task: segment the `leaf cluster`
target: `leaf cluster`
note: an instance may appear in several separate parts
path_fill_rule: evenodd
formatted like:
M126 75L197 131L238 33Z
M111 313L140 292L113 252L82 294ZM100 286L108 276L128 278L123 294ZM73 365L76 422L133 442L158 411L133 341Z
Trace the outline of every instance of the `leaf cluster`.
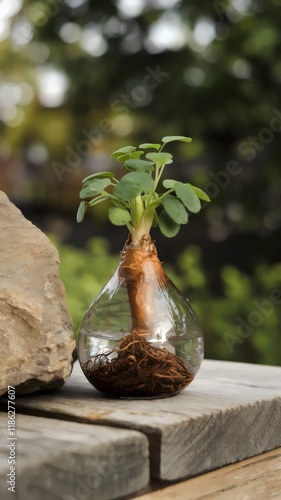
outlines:
M93 206L107 200L112 203L108 213L110 221L115 225L120 226L126 225L130 232L141 227L148 228L159 225L161 232L168 237L174 237L178 232L181 225L188 222L189 213L199 213L201 206L201 201L209 202L210 200L207 194L199 188L188 183L184 183L171 179L165 179L160 186L160 182L165 166L173 163L173 157L170 153L162 151L166 144L175 141L191 142L191 138L182 136L167 136L162 139L162 144L146 143L141 144L138 149L133 146L127 146L114 151L110 156L122 164L122 169L127 172L118 181L112 172L103 172L90 175L82 181L82 189L80 193L81 202L77 214L77 222L83 221L86 211Z

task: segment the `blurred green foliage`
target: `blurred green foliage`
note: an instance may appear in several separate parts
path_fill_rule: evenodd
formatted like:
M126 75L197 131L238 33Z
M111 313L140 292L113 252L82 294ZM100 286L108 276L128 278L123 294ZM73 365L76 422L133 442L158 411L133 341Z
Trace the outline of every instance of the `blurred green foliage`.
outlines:
M188 297L200 320L205 338L205 354L207 358L243 361L249 361L268 364L281 364L281 339L280 335L281 313L281 264L270 266L261 263L256 269L254 275L250 277L231 266L223 266L221 274L221 278L225 294L221 297L214 296L209 287L207 271L203 268L200 249L196 246L190 246L180 253L174 265L164 266L166 272L184 296ZM56 239L52 238L59 252L61 263L60 274L66 289L68 306L73 319L74 331L77 338L81 320L92 301L115 271L119 260L118 256L113 256L109 253L107 240L100 238L96 238L89 240L85 249L80 250L70 246L60 244ZM273 302L271 298L273 290L279 290L279 305Z
M272 290L280 286L281 224L281 184L280 167L281 145L281 61L281 17L280 0L211 1L181 0L78 0L0 0L0 186L37 226L81 246L91 234L107 236L111 247L118 249L121 236L106 224L106 207L97 207L94 214L95 225L91 215L79 229L74 223L82 178L94 172L115 168L116 162L108 157L110 152L130 142L135 145L145 141L153 142L166 135L175 134L191 136L194 142L174 146L175 161L171 175L184 182L190 182L208 191L213 203L184 231L179 233L176 245L158 237L159 251L170 264L169 275L194 305L205 332L207 357L280 364L280 306L275 306L271 314L262 314L253 301L268 301ZM58 244L61 256L61 271L76 332L80 321L90 302L115 269L118 259L110 254L105 240L95 238L82 250ZM236 173L229 174L227 167L236 164ZM186 249L187 241L201 247L190 246Z
M113 256L109 253L107 240L102 238L95 238L88 241L85 249L78 249L69 245L60 244L57 239L50 235L50 240L54 243L58 250L60 255L60 275L66 289L67 297L67 304L73 320L73 326L75 335L77 336L79 325L84 315L90 304L116 269L118 262L118 256Z
M213 183L219 187L213 201L216 206L223 207L223 220L209 216L210 234L220 241L234 233L245 232L263 237L275 233L281 225L280 195L281 183L279 172L281 117L280 85L281 79L281 10L279 0L254 0L244 1L216 0L212 1L178 0L133 1L71 0L20 0L12 2L2 0L3 25L0 40L0 58L2 85L0 85L0 146L4 160L3 188L19 200L26 198L39 200L48 207L75 213L81 178L89 173L110 168L109 152L130 142L155 141L161 136L175 134L192 136L193 144L174 146L178 163L174 166L180 179L203 186ZM239 175L233 175L223 189L214 176L225 169L230 160L237 161L241 167ZM16 155L21 155L21 169L26 169L26 175L20 175L15 163Z

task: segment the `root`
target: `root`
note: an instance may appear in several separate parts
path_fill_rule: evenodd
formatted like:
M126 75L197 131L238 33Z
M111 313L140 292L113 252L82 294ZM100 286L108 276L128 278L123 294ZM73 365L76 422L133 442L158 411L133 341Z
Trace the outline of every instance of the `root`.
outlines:
M82 366L84 372L90 383L100 391L106 394L117 397L137 397L141 398L145 397L156 398L176 395L186 387L193 379L193 375L189 371L181 359L167 350L158 348L152 345L142 336L138 332L134 331L122 339L119 344L118 356L110 361L108 358L115 350L104 353L98 354Z

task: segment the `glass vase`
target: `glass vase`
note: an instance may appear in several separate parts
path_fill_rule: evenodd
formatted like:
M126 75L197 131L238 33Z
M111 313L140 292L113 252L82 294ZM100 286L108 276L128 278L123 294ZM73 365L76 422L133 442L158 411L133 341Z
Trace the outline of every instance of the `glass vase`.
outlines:
M129 245L125 245L117 270L89 307L81 324L78 343L78 354L81 367L88 381L97 389L108 396L120 398L140 398L144 399L169 397L178 394L194 379L203 359L204 349L203 336L197 316L189 303L166 275L158 258L157 253L152 241L148 239L149 244L136 249Z

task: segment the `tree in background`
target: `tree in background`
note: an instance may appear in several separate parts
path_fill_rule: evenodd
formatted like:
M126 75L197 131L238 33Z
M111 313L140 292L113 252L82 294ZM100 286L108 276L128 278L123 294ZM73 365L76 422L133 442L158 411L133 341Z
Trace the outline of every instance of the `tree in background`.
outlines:
M55 214L51 227L70 240L74 232L82 241L90 234L101 233L103 227L93 228L90 220L85 234L61 224L56 214L67 216L74 220L81 178L94 172L109 169L109 151L128 143L128 136L134 145L149 137L151 141L172 133L194 137L187 149L184 144L177 146L177 178L202 186L212 200L212 206L198 218L199 222L189 229L189 241L203 247L203 266L207 269L212 293L226 293L230 304L235 299L224 287L228 275L236 283L243 282L242 272L255 277L258 269L271 277L272 287L276 286L270 266L280 261L280 196L281 190L280 165L281 104L280 100L281 64L280 2L276 0L216 0L209 2L166 0L118 0L114 2L97 0L0 0L0 65L1 69L0 98L0 185L24 211L30 205ZM248 292L249 304L251 295L270 294L270 286L262 287L256 282ZM165 243L164 261L176 262L175 249ZM186 237L184 233L178 241L178 255L187 245ZM29 216L44 228L44 222L33 209ZM239 269L238 274L225 274L232 265ZM116 250L121 245L114 243L115 232L110 231L112 245ZM104 220L103 211L99 211L100 221ZM215 327L227 331L224 324ZM110 232L104 225L103 234ZM161 235L156 234L160 247Z
M47 178L57 192L64 192L64 184L77 183L78 171L91 172L105 164L107 151L120 145L128 134L134 142L142 140L144 133L153 139L172 130L184 135L192 135L195 139L190 150L182 147L182 177L200 177L199 181L209 183L209 191L224 208L224 214L216 212L217 237L221 237L233 226L246 231L268 234L280 226L280 212L274 209L280 187L278 159L280 152L281 109L278 89L281 78L280 54L281 37L279 29L281 18L278 2L225 1L197 2L169 0L139 1L123 0L109 2L81 0L15 1L1 0L2 20L1 64L2 82L0 92L2 141L1 150L5 161L12 152L21 151L21 160L27 167L30 179ZM185 154L189 156L192 168L186 169ZM65 203L73 204L74 191ZM238 162L239 166L228 165L230 160Z

